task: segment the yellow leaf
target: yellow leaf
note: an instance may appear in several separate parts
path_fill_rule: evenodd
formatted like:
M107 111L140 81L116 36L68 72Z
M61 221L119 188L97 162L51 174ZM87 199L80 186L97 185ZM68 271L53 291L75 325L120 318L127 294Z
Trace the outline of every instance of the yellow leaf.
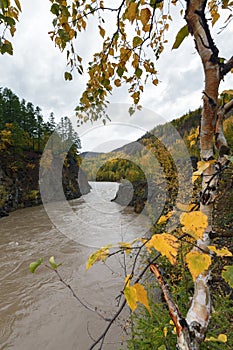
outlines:
M133 286L136 290L137 296L137 300L147 308L148 312L149 312L151 316L152 315L148 300L147 292L143 286L141 284L137 283Z
M224 94L233 95L233 90L224 90L221 95ZM231 69L233 70L233 68ZM233 71L232 71L232 72L233 72Z
M128 275L125 280L126 285L124 290L124 294L126 299L126 301L131 310L134 311L137 307L137 293L136 289L132 286L130 286L130 275Z
M227 335L225 334L219 334L218 338L216 339L220 342L226 343L227 341Z
M216 0L211 0L208 5L209 7L210 12L212 19L212 26L214 26L214 25L218 20L220 16L218 12L218 6Z
M193 140L190 142L190 147L195 146L196 142L197 141Z
M16 30L16 29L13 25L10 29L11 36L13 37Z
M177 238L167 233L162 233L164 234L154 234L150 240L146 245L147 248L150 253L151 249L152 248L153 248L161 253L162 255L167 257L169 261L173 264L176 262L176 257L178 252L178 248L179 246Z
M110 55L114 56L114 50L115 49L111 48L109 50L109 55Z
M104 38L105 34L105 31L99 24L98 28L99 26L99 31L100 35Z
M106 260L109 254L109 248L113 245L108 245L108 246L100 248L100 249L90 255L87 262L86 267L87 270L92 267L94 263L101 260L104 261Z
M140 19L142 23L143 26L145 26L148 22L151 16L151 12L149 8L145 8L141 10L140 15Z
M201 175L202 175L205 170L212 164L216 162L215 160L211 160L209 161L199 161L197 164L198 170L193 173L192 182L193 184L197 178Z
M125 251L127 255L131 252L132 248L132 245L130 243L124 242L119 242L118 245L119 243L119 247Z
M114 83L117 87L121 86L121 80L120 79L116 79L114 82Z
M220 18L220 14L218 12L214 12L212 15L212 23L213 27L214 25L218 20Z
M159 224L163 224L163 223L167 222L168 219L172 216L173 212L169 212L168 214L164 215L162 215L159 219L157 223Z
M135 20L137 13L137 6L138 6L137 2L130 2L130 3L127 9L125 14L125 18L129 20L131 22L133 22Z
M23 11L21 9L21 5L19 0L14 0L16 5L20 12Z
M182 213L180 217L180 222L183 226L182 230L190 235L196 239L200 238L202 239L204 231L208 225L208 221L207 216L199 211L195 211L187 213Z
M212 336L207 338L206 336L205 341L209 341L220 342L226 343L228 339L226 334L219 334L218 338L216 338Z
M144 32L149 32L151 29L151 24L148 24L144 25L142 29L143 29Z
M216 255L221 257L224 256L232 256L232 253L227 249L229 248L224 247L220 249L217 249L216 246L208 246L208 247L212 252L216 253Z
M168 331L167 327L164 327L163 331L165 339L167 336Z
M147 292L143 286L141 284L137 283L132 286L130 286L130 275L127 275L127 276L125 280L125 286L124 293L127 303L133 312L137 307L137 302L139 302L145 306L151 315L151 310L148 301Z
M87 23L83 20L82 20L81 24L83 29L85 30L86 28Z
M211 263L211 258L209 255L196 251L190 251L186 256L186 261L188 265L188 267L194 281L196 280L198 276L206 270L208 270L209 267Z

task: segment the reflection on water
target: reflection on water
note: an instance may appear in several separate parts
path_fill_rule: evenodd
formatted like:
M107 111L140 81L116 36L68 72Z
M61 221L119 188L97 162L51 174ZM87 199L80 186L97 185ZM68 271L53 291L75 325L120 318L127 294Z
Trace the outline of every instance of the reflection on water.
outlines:
M70 292L60 283L52 272L45 268L38 269L37 273L32 275L28 270L29 263L41 257L48 258L54 254L57 262L64 262L60 272L65 280L72 285L79 297L107 312L108 317L112 315L116 309L115 299L122 287L121 268L115 256L109 263L114 267L114 272L106 266L100 264L87 271L85 269L86 260L95 247L100 247L109 243L116 243L123 240L127 241L141 235L146 226L145 218L128 211L124 211L119 205L110 201L115 195L117 185L113 183L92 183L93 191L89 194L81 198L70 202L72 217L63 217L58 225L51 222L42 206L19 210L0 220L0 349L29 350L35 349L54 350L85 350L93 342L91 338L97 338L104 328L105 324L97 315L85 309L75 301ZM116 326L106 339L105 350L120 349L121 328ZM65 235L70 229L74 235L74 241ZM56 215L63 216L61 206Z

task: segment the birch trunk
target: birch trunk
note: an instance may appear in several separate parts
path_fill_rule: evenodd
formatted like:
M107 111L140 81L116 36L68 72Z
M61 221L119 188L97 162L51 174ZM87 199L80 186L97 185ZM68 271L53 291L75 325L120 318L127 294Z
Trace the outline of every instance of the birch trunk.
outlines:
M194 38L196 49L201 59L205 78L205 85L203 93L203 108L201 124L200 141L200 152L202 161L209 161L214 159L214 136L216 140L216 145L219 151L220 157L223 163L225 160L224 155L229 152L223 132L222 124L225 111L218 111L218 104L219 86L222 75L221 66L218 54L218 50L213 41L210 32L205 15L207 1L201 0L189 0L187 4L186 14L185 18L190 32ZM210 289L208 284L210 277L210 272L206 271L197 277L194 287L194 294L190 308L187 313L186 320L188 331L182 334L178 338L177 347L181 350L198 350L201 343L204 341L211 314L211 300ZM210 235L212 231L212 212L216 194L218 177L216 175L219 171L220 164L212 163L203 174L200 209L208 218L208 226L206 229L202 240L197 240L197 246L203 250L208 251L208 245L210 245Z
M205 85L203 93L203 108L201 124L200 143L200 148L201 160L209 162L214 159L214 141L219 153L219 161L214 163L213 161L203 174L202 191L200 202L200 211L207 215L208 219L208 225L202 239L198 240L196 249L200 249L209 252L208 248L212 230L212 216L213 206L216 196L218 177L221 166L227 162L225 156L229 151L226 140L223 133L223 120L226 113L233 105L232 101L227 105L221 108L218 107L219 84L224 75L232 68L232 58L224 65L221 64L218 56L218 50L213 41L205 16L205 12L207 1L201 0L188 0L185 18L190 32L194 38L196 49L201 59L205 78ZM185 319L180 316L176 306L174 307L170 301L168 304L170 315L176 319L177 327L177 349L182 350L198 350L205 337L210 318L211 310L211 298L209 285L210 271L206 271L199 275L194 284L194 293L191 305ZM171 298L164 288L163 291L169 301Z

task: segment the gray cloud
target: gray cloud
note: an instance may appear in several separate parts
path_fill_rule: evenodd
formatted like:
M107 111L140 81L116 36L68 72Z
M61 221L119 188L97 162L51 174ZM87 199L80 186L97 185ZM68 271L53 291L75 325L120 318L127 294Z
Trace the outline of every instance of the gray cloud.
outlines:
M40 105L43 115L48 116L52 110L58 120L62 115L74 116L74 111L86 83L86 76L76 76L72 82L65 82L63 75L66 68L66 61L64 55L59 52L49 37L48 31L52 29L51 18L49 11L50 3L45 1L37 0L22 0L23 11L14 38L14 57L2 56L0 68L1 86L10 88L20 97L32 102L35 106ZM143 134L145 130L151 130L156 124L170 120L200 106L204 81L200 58L195 52L193 38L187 37L178 50L170 50L178 30L184 23L184 19L177 23L178 13L171 25L171 29L168 38L169 42L160 60L155 63L158 68L160 84L156 87L148 84L142 97L141 104L147 109L146 113L142 112L130 117L125 111L121 111L119 103L123 104L121 108L125 109L125 104L131 103L126 87L115 89L110 100L114 107L118 103L117 111L111 119L117 123L127 123L132 126L123 128L116 124L111 129L102 127L94 132L93 126L89 124L78 129L80 135L86 133L83 142L84 150L95 148L101 141L108 140L110 135L113 141L119 139L133 141ZM93 39L96 30L94 26L90 25L88 31L80 36L78 47L83 56L87 57L87 62L90 58L91 52L95 52L98 47L98 42ZM232 35L229 35L229 28L216 38L216 42L219 47L222 56L228 58L232 55L231 48ZM221 89L231 88L233 84L233 76L229 75L221 85Z

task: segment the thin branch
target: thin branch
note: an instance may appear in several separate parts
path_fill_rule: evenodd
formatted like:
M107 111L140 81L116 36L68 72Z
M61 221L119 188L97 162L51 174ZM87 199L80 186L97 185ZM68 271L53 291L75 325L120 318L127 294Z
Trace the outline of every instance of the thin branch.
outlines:
M127 303L126 304L126 299L124 299L119 309L113 317L109 322L109 323L104 331L99 337L92 345L89 349L89 350L93 350L97 344L98 345L101 341L101 345L99 349L101 349L103 344L103 342L108 332L111 327L123 310ZM136 283L138 283L142 278L148 269L150 268L151 264L154 264L155 262L161 255L162 254L158 253L155 258L151 261L148 262L148 263L139 275L135 282ZM123 294L124 293L121 293L121 297Z
M94 349L97 344L101 342L102 343L100 349L102 348L103 342L110 328L121 313L123 310L126 304L126 300L125 298L121 305L119 309L113 317L104 331L99 337L91 346L89 349L90 350Z
M229 72L230 72L233 67L233 55L226 63L221 66L220 75L221 73L221 79Z
M225 114L232 113L233 111L233 99L232 99L227 103L223 106L223 107L225 111Z
M178 307L174 302L170 294L170 292L164 282L161 274L158 268L155 264L150 264L150 269L154 274L161 288L166 302L168 307L169 313L174 324L176 327L178 338L183 330L184 326L188 327L188 326L185 321L180 312Z
M66 282L62 277L57 269L52 269L57 275L59 279L59 280L64 286L70 290L74 298L85 308L90 311L95 313L103 319L103 320L108 321L111 319L105 317L100 313L96 307L94 307L94 308L86 304L80 299L71 286L71 285ZM47 265L44 265L48 268L51 269L51 267Z

